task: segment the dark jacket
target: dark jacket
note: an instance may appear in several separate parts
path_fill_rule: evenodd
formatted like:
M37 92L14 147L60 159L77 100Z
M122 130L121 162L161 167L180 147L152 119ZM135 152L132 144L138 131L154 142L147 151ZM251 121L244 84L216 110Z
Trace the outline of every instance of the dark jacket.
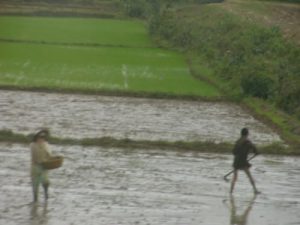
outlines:
M233 167L236 169L245 169L250 167L251 165L247 160L249 152L253 152L254 154L258 154L257 150L254 144L249 140L245 137L241 137L235 144L233 151L234 156L234 160Z

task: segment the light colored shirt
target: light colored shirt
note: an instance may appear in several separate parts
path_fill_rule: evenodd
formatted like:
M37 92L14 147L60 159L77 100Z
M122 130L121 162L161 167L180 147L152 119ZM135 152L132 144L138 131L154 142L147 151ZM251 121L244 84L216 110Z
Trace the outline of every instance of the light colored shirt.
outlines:
M37 165L50 159L51 158L51 154L49 150L49 148L47 142L39 143L34 142L30 144L31 154L31 159L32 165Z

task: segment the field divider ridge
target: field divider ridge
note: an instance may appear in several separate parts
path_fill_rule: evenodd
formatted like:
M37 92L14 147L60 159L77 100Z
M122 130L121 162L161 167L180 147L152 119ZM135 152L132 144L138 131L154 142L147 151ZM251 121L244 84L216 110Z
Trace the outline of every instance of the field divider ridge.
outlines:
M75 42L71 43L65 42L60 42L46 41L30 40L12 39L0 38L0 42L13 43L27 44L44 45L48 45L67 46L86 47L90 47L109 48L124 48L143 49L153 49L158 47L148 46L139 46L119 45L106 44L94 43L83 43Z
M50 136L49 139L49 143L55 145L59 145L68 146L73 145L88 146L97 146L107 148L114 148L137 149L162 149L160 150L169 149L179 151L194 151L198 152L221 153L232 153L233 143L222 142L218 143L211 141L184 141L144 140L135 140L127 138L119 139L113 137L85 138L81 139L65 138ZM0 130L0 142L9 143L14 143L29 144L32 139L33 134L23 135L25 134L15 133L10 130ZM300 154L295 148L291 147L287 147L282 145L278 143L274 143L267 145L263 146L259 146L260 152L266 154L296 155Z

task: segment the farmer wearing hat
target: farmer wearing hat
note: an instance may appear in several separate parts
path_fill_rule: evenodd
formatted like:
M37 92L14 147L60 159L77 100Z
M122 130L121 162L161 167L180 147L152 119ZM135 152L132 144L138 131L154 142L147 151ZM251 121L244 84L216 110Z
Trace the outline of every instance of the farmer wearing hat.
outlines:
M245 171L245 172L248 177L253 188L255 194L259 194L260 193L257 189L253 178L251 174L249 168L250 170L251 165L248 161L248 154L252 151L255 155L259 154L255 146L248 138L249 134L249 130L247 128L243 128L241 131L241 136L237 141L233 150L234 158L233 166L234 168L234 174L231 185L230 193L233 193L234 188L237 178L238 174L238 170L242 170Z
M45 129L43 129L34 135L32 143L30 144L31 154L31 176L34 202L37 202L38 198L38 193L40 184L42 184L44 191L45 196L45 200L49 199L48 198L48 189L50 182L49 184L48 175L48 171L42 167L42 163L50 159L51 157L48 147L47 139L49 135L49 131Z

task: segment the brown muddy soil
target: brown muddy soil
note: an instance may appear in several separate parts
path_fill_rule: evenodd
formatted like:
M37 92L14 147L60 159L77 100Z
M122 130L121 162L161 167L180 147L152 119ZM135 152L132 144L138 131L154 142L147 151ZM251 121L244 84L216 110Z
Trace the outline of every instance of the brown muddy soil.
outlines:
M217 102L209 102L166 100L120 97L110 97L86 95L44 93L0 90L0 130L7 129L11 130L17 133L27 134L35 132L39 127L46 127L50 129L53 136L64 138L97 138L101 137L126 138L137 140L193 141L234 142L238 137L241 128L247 126L251 131L251 137L255 143L262 144L269 144L273 142L280 142L280 137L264 124L258 121L240 107L234 104Z
M30 158L28 146L15 144L8 144L0 143L0 224L11 225L72 225L80 225L84 224L95 225L132 225L136 224L153 225L228 225L238 224L259 225L295 225L300 224L300 195L299 191L300 179L300 157L264 156L260 155L254 160L252 170L258 187L263 193L255 198L244 174L241 173L233 199L228 193L230 185L223 180L223 175L230 170L232 157L228 155L210 154L191 152L160 150L132 150L93 148L85 148L78 146L51 146L53 153L65 155L64 167L50 172L50 177L52 184L48 204L44 204L42 192L38 204L30 204L32 196L29 176Z

